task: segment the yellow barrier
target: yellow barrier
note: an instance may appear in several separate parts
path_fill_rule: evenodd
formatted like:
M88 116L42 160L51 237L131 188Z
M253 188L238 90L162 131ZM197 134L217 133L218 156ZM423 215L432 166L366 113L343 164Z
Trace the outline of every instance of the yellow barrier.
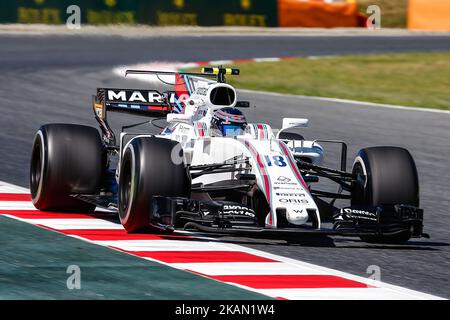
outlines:
M325 28L342 27L356 27L361 25L357 4L353 1L349 1L346 3L327 3L320 1L288 0L278 0L278 21L280 27L321 27Z
M409 0L408 15L408 29L417 30L435 30L450 31L450 0Z

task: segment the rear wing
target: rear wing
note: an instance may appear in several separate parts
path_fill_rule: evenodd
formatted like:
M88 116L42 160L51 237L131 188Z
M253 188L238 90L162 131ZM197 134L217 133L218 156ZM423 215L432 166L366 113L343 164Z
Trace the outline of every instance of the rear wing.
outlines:
M192 77L211 78L216 78L216 82L226 82L225 75L240 75L239 69L216 67L209 67L203 68L201 73L189 72L180 72L141 70L126 70L125 76L131 74L166 75L175 75L175 81L174 86L176 91L168 91L161 93L155 90L133 89L102 88L98 88L96 96L93 97L93 106L95 113L98 117L106 119L106 111L112 111L138 114L153 117L159 117L173 112L177 113L182 112L181 96L189 96L195 91L195 87L192 83Z
M115 136L107 121L107 111L121 112L134 114L151 117L163 117L170 113L183 113L183 101L194 92L195 86L192 81L194 77L207 78L216 78L216 82L226 82L225 75L239 75L239 69L234 69L218 67L219 68L203 68L201 73L185 72L152 71L140 70L127 70L125 75L134 74L141 74L156 75L159 80L159 75L175 75L175 81L174 85L175 91L168 91L161 93L156 90L134 89L97 88L97 93L93 96L92 103L93 111L102 131L102 138L107 144L111 146L115 145Z
M97 94L92 97L92 105L95 117L100 126L102 133L102 138L105 143L110 146L115 146L116 142L115 134L109 125L107 119L107 112L110 111L134 114L151 117L162 117L174 111L173 104L170 103L172 92L161 93L155 90L131 89L97 88Z
M134 74L163 75L180 75L200 77L204 77L215 78L216 81L220 83L225 83L226 81L225 75L240 75L240 70L235 68L224 68L221 66L219 67L206 67L202 68L200 73L194 72L174 72L170 71L134 70L126 70L125 75L126 76L130 74Z

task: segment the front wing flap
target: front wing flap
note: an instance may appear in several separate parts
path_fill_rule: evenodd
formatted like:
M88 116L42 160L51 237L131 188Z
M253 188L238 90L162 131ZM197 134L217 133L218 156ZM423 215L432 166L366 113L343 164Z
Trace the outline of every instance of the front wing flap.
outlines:
M404 205L387 205L385 206L353 206L340 209L338 214L334 216L334 230L343 232L344 233L356 230L362 233L368 233L376 235L388 235L400 233L407 231L411 232L412 237L416 237L427 236L423 234L423 209L412 206Z

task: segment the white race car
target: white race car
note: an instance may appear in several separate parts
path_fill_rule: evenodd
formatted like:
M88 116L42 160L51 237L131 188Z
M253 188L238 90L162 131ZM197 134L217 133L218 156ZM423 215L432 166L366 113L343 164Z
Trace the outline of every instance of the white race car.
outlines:
M101 130L101 136L96 128L70 124L47 124L38 129L33 145L30 175L30 185L34 206L41 210L92 211L98 206L117 210L121 223L128 232L188 230L250 236L295 238L301 234L315 234L357 236L367 242L402 242L414 237L427 236L422 232L423 210L419 208L419 194L418 177L414 161L406 149L395 147L374 147L363 149L357 155L351 172L346 171L347 146L344 142L332 140L306 140L297 130L308 125L308 119L283 118L282 129L275 131L266 123L248 123L241 110L249 107L249 102L238 101L236 90L225 82L225 75L239 75L239 69L204 68L203 73L189 73L128 70L127 74L147 74L159 77L174 76L174 90L161 93L155 90L99 88L93 99L93 109ZM168 124L158 135L130 132L132 126L123 127L118 144L114 133L107 121L107 111L117 111L165 119ZM322 146L331 143L341 146L341 168L333 169L323 166L324 150ZM320 179L327 179L337 184L338 192L327 192L316 188ZM339 207L335 206L337 198L349 201L347 206Z

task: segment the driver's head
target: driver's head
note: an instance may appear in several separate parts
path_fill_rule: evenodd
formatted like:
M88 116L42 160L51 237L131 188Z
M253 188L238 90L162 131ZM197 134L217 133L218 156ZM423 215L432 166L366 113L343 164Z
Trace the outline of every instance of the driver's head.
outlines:
M225 137L230 136L232 137L243 134L247 123L246 119L242 112L239 109L230 107L225 107L215 111L212 118L211 129L211 133L216 136L223 136Z

